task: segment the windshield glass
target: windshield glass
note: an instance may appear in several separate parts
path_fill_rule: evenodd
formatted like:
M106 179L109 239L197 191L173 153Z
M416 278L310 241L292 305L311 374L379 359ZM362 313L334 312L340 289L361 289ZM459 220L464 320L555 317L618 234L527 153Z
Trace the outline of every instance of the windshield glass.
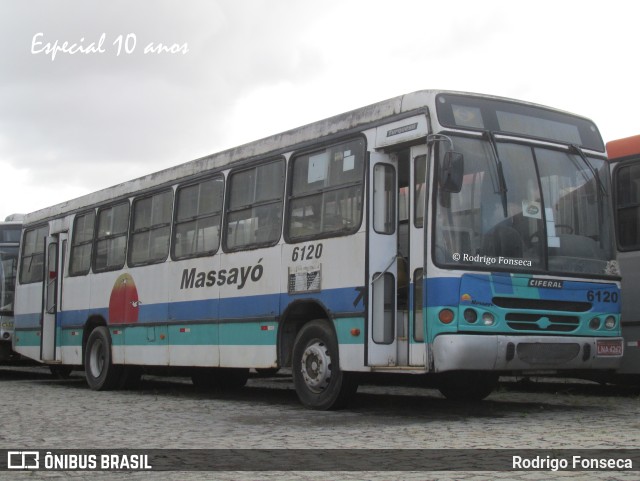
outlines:
M13 307L16 276L18 253L18 246L4 246L0 248L0 314L9 315L13 315Z
M464 173L460 192L436 191L436 203L434 253L436 264L477 269L603 275L615 274L613 267L614 254L611 221L609 215L611 197L605 187L609 183L607 166L604 160L593 158L583 159L576 153L498 141L493 149L490 141L474 138L452 137L454 150L464 155ZM449 144L442 142L436 145L440 164Z

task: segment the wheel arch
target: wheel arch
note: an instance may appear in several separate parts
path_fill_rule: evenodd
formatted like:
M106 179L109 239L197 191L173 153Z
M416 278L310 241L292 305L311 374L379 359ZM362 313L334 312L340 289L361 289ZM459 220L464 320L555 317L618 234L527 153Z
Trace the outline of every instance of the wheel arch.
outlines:
M85 351L88 339L92 331L96 328L102 326L107 327L107 322L102 316L98 315L91 315L87 320L84 325L82 342L82 361L84 366Z
M302 300L297 300L288 305L281 317L279 325L278 342L278 364L282 367L291 367L294 342L298 333L303 326L308 323L315 320L322 319L326 320L337 340L333 317L330 313L330 310L319 301L314 299L304 299Z

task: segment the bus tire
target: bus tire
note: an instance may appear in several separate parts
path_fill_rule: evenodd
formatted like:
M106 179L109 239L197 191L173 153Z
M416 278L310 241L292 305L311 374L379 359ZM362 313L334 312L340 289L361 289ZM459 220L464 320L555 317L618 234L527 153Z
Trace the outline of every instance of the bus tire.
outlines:
M85 347L84 362L85 371L87 382L90 388L94 390L109 390L114 389L119 385L122 370L122 366L117 366L112 363L111 340L108 329L104 326L99 326L94 329L89 336Z
M321 320L314 320L304 325L298 333L294 342L292 372L295 389L298 396L303 405L311 409L322 410L339 409L346 406L357 390L358 385L354 375L340 370L338 355L338 344L334 334L327 321Z
M497 386L499 375L493 372L475 371L453 371L440 374L440 378L438 384L438 389L448 400L457 401L481 401L491 394Z

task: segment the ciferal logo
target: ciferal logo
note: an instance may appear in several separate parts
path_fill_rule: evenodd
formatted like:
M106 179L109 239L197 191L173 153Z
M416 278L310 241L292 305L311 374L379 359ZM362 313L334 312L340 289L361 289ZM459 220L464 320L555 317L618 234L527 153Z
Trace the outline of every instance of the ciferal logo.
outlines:
M40 465L39 461L40 453L37 451L8 451L7 456L7 468L17 470L34 470L39 469Z

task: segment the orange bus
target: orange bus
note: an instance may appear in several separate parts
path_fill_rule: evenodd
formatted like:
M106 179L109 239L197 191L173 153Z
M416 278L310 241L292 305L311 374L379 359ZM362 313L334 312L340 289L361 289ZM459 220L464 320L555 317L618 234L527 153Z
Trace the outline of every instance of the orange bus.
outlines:
M607 142L607 153L611 164L614 198L614 210L619 264L622 276L622 332L625 342L623 361L620 370L621 374L640 377L640 134Z

